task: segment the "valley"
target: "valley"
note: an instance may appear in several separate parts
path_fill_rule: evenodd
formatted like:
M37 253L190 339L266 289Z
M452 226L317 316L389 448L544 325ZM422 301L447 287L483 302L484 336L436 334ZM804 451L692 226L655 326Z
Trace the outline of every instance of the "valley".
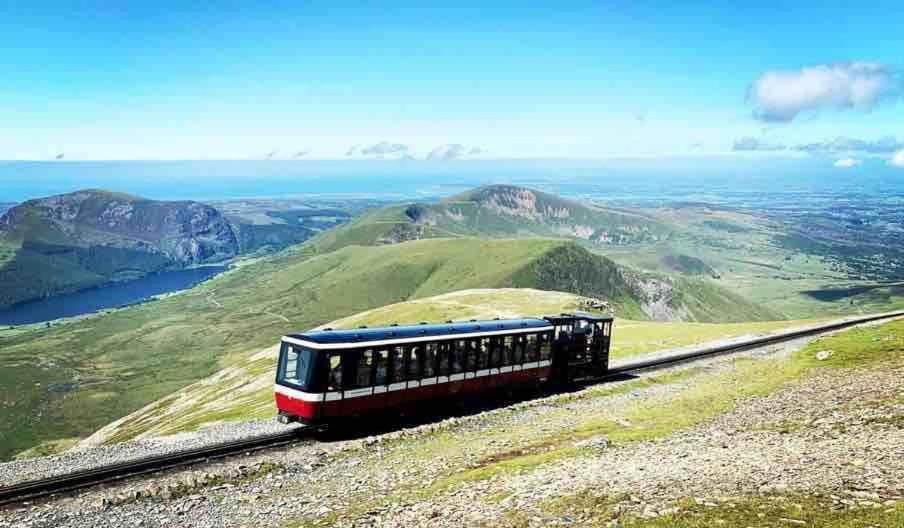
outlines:
M461 193L437 202L390 204L369 200L249 200L213 202L225 225L236 234L232 269L189 290L145 304L46 325L0 328L0 362L5 378L0 386L2 458L27 450L32 454L63 449L128 416L128 425L108 435L120 440L151 431L192 429L211 422L271 415L272 399L263 388L236 400L244 405L222 405L215 395L204 395L196 412L177 417L167 410L168 426L141 414L181 400L177 394L220 372L240 372L237 383L264 388L273 360L270 349L280 335L352 317L369 324L471 317L484 312L514 315L537 314L541 308L581 304L614 313L626 330L616 337L615 354L647 351L795 324L795 320L895 307L897 297L882 298L882 286L856 290L854 294L824 301L805 292L843 284L864 287L843 270L833 268L824 257L792 251L773 242L787 227L764 215L729 207L694 204L637 208L596 206L512 185L496 185ZM543 294L479 294L483 291L559 292L544 301ZM466 290L467 302L442 298ZM292 236L305 238L293 245Z

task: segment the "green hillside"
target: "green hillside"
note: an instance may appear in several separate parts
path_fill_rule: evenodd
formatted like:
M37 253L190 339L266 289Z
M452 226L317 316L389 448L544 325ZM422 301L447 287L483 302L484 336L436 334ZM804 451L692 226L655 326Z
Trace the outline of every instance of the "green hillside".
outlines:
M162 435L194 430L216 422L267 418L276 415L272 385L275 374L276 346L271 346L233 364L209 377L192 384L102 428L84 443L90 445L127 440L142 435ZM526 288L464 290L387 305L329 322L328 326L335 328L354 328L362 325L415 324L421 321L436 321L524 317L586 309L582 297L570 293ZM661 349L691 345L726 337L763 333L790 327L797 327L810 323L799 321L772 321L724 324L674 322L670 323L617 319L612 344L612 357L616 360Z
M242 266L185 293L112 313L24 333L0 334L0 385L0 458L47 440L79 437L273 343L284 333L301 330L378 306L469 288L519 287L571 292L607 300L618 315L639 319L647 318L646 283L634 283L635 277L623 275L610 260L591 254L573 242L543 239L485 240L464 238L427 240L375 247L354 246L312 257L298 250ZM690 320L730 320L763 318L753 305L739 301L713 314L696 311L697 291L678 291L672 296L688 305L653 299Z
M347 225L327 233L317 242L322 251L330 251L349 245L375 245L427 238L465 236L496 237L557 237L578 239L594 245L613 246L655 242L667 239L671 231L666 225L640 213L605 208L578 202L535 190L509 185L490 185L451 197L438 203L426 204L415 203L388 207L364 215Z

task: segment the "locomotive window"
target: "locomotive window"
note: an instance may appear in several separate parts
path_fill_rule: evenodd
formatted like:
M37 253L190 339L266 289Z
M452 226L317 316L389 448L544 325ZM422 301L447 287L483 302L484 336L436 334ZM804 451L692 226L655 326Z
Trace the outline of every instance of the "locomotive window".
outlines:
M329 375L328 390L333 391L342 389L342 357L341 353L332 353L329 357Z
M389 379L390 384L406 380L405 379L405 359L402 347L391 347L389 351L390 366Z
M550 334L544 333L540 334L539 341L539 360L549 360L551 355L551 351Z
M374 369L374 354L373 350L366 350L359 353L356 372L355 387L357 388L368 387L372 384L371 380Z
M378 386L388 384L388 375L389 365L388 350L382 350L374 351L375 374L374 379L374 384Z
M410 347L406 347L407 380L416 380L420 378L420 364L423 353L423 349L422 345L415 345Z
M436 372L438 344L436 343L427 343L425 346L425 353L423 363L423 377L427 378L435 376Z

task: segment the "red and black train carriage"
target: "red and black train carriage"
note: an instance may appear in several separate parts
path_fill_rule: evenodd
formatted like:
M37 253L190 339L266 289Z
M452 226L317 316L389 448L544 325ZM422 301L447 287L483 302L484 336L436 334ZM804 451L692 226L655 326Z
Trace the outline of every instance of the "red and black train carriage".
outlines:
M324 424L345 418L370 416L384 412L410 410L426 402L458 399L495 391L504 391L548 384L565 384L577 377L603 374L607 371L612 318L576 313L542 318L456 322L342 330L327 329L287 335L282 338L275 388L279 419L284 422L299 421L310 424Z

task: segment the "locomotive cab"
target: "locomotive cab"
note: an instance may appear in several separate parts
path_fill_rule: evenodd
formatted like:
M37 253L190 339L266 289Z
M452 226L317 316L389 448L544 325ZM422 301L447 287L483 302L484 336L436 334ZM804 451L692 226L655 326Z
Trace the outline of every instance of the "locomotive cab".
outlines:
M603 375L608 370L609 352L613 319L609 317L602 317L584 312L577 312L545 317L555 328L554 348L552 366L552 377L557 384L566 384L579 377Z

